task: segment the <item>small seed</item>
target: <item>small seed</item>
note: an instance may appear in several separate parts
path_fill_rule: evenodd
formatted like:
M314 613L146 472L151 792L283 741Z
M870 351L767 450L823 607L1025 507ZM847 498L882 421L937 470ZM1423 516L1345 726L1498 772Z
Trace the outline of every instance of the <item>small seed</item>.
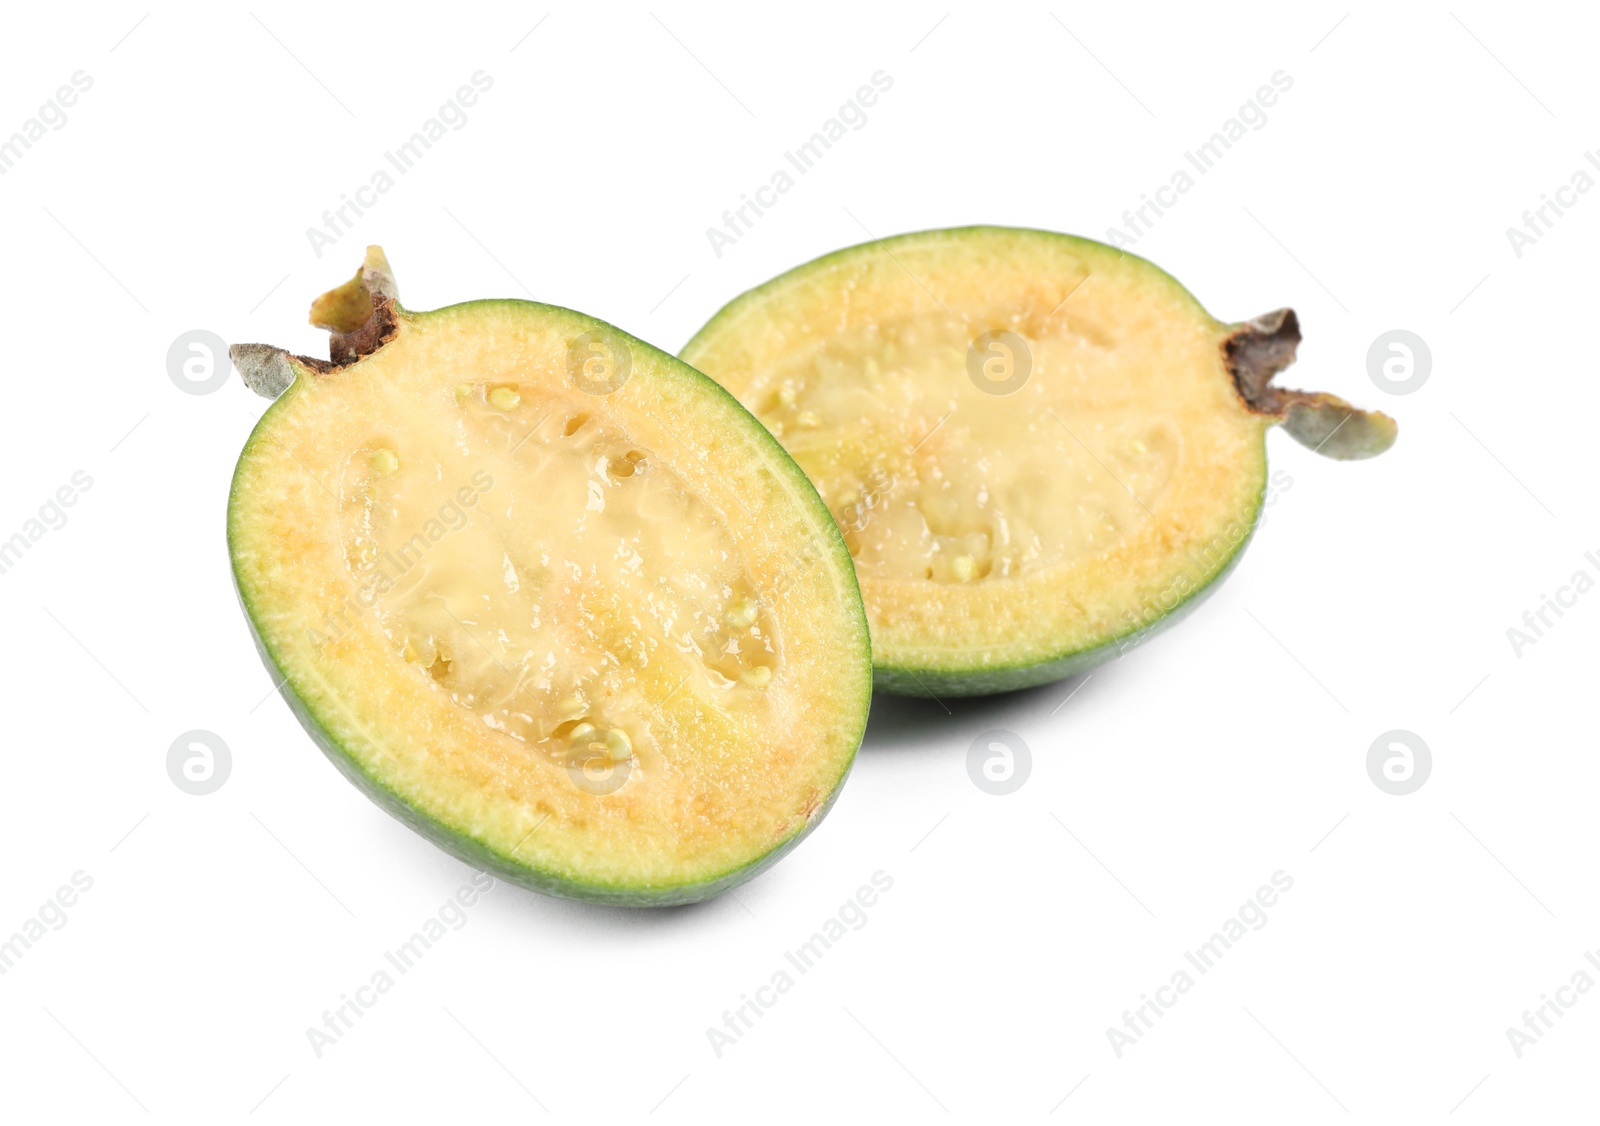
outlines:
M742 672L740 678L743 683L757 689L764 689L770 682L772 674L771 667L759 665L748 669Z
M951 561L951 571L958 580L964 582L969 581L975 577L976 567L974 559L968 555L955 556Z
M605 751L613 762L619 762L624 761L632 757L633 750L630 738L624 731L618 728L612 728L605 733L604 740Z
M588 742L596 738L599 733L598 727L591 722L583 721L576 725L569 734L569 742L575 746Z
M614 478L625 479L634 475L640 465L644 460L646 455L639 451L635 450L629 452L621 458L612 460L608 467L608 473Z
M778 394L778 400L780 405L787 408L795 406L797 398L797 392L792 381L785 380L780 387Z
M508 412L515 409L520 403L520 394L515 390L509 387L497 387L488 393L488 400L491 405L500 410Z
M473 385L466 383L460 383L454 389L454 395L455 401L459 404L463 404L472 396L473 390Z
M804 428L817 428L820 424L820 419L816 413L808 410L800 413L796 420L798 425Z
M376 470L385 475L390 475L397 471L400 466L399 460L394 450L379 447L371 453L371 463Z
M745 598L728 609L723 616L725 624L734 628L748 628L756 623L759 613L759 608L753 600Z

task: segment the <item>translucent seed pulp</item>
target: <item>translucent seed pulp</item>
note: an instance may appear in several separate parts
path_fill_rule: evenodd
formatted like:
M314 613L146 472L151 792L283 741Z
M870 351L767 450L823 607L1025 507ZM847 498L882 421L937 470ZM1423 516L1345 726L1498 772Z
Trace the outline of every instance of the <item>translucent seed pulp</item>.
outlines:
M886 320L832 336L782 357L741 389L740 397L799 462L829 505L863 577L965 584L1014 578L1105 553L1146 524L1172 481L1183 449L1179 426L1127 392L1127 381L1104 374L1117 361L1103 332L1044 310L1038 315L997 311L993 325L979 313ZM997 329L1014 332L1029 343L1030 376L1014 394L983 394L969 371L970 351L979 335Z
M637 762L622 784L630 789L667 774L651 767L662 750L664 698L759 732L769 707L763 692L781 658L779 631L721 518L667 463L622 428L561 394L529 391L523 384L448 384L433 407L384 423L388 429L351 452L342 480L342 532L355 603L372 616L402 656L474 721L564 766Z

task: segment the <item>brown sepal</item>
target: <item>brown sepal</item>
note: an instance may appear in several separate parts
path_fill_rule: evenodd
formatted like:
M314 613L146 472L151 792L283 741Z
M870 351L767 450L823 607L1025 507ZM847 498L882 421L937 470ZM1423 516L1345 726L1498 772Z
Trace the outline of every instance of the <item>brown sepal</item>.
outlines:
M276 398L293 382L295 364L319 376L334 373L379 350L398 334L398 293L390 267L380 247L370 246L363 265L349 281L317 298L311 306L310 323L330 331L330 360L291 354L270 345L244 344L230 346L230 358L247 386L267 398Z
M1224 361L1238 393L1251 411L1278 420L1296 440L1324 456L1342 460L1369 458L1385 451L1393 445L1397 435L1396 420L1381 412L1361 410L1334 395L1272 387L1271 380L1294 361L1301 334L1295 311L1285 307L1239 325L1223 342Z

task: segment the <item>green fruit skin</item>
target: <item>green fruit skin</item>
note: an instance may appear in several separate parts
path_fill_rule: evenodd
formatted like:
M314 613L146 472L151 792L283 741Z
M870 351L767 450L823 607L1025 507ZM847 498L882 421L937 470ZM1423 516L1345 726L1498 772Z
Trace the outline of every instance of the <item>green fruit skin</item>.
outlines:
M234 586L255 646L270 676L303 728L340 772L377 805L442 850L473 867L542 894L608 906L646 908L681 906L713 898L758 876L783 858L820 824L835 803L851 771L865 730L870 701L870 685L860 704L859 723L850 757L825 800L796 832L763 855L743 865L692 883L660 886L586 883L511 858L428 816L374 776L332 736L318 716L292 688L290 674L266 644L241 581L232 542L234 506L241 470L254 443L262 437L270 418L292 398L293 386L274 401L253 429L236 466L229 502L229 553ZM743 410L733 396L704 374L624 332L605 325L634 346L658 354ZM810 488L809 480L783 448L752 415L751 422L801 482ZM830 547L848 559L848 551L819 496L812 489L811 500L828 519L826 526L832 533ZM852 565L847 571L855 592L855 609L865 633L865 615Z
M893 696L931 698L984 696L1020 690L1055 682L1117 658L1183 619L1209 597L1241 561L1246 547L1259 523L1260 501L1249 530L1227 558L1206 581L1153 623L1136 627L1096 647L1063 654L1040 663L959 670L934 670L874 664L874 689Z

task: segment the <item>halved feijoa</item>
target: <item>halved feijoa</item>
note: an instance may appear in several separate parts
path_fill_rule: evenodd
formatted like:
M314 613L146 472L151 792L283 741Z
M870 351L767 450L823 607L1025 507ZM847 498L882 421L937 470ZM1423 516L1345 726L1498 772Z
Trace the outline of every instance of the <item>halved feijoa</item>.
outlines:
M772 863L821 820L847 774L864 728L872 682L867 628L848 552L814 488L768 432L716 384L681 362L589 316L525 300L476 301L421 314L400 308L383 254L373 247L360 274L313 305L313 322L333 331L330 363L259 345L235 346L233 358L249 385L276 397L245 446L231 486L228 537L237 589L265 660L302 723L346 776L398 817L462 860L539 891L595 901L649 906L697 901L740 883Z
M727 304L684 348L682 358L725 385L769 427L817 484L853 554L870 619L877 685L896 694L973 695L1046 683L1114 656L1187 609L1227 571L1257 523L1267 479L1265 432L1278 422L1304 444L1335 458L1372 457L1394 441L1394 421L1327 395L1277 389L1268 380L1293 360L1300 329L1290 309L1240 324L1216 321L1172 278L1144 260L1089 240L1040 231L978 227L906 235L846 249L788 272Z

